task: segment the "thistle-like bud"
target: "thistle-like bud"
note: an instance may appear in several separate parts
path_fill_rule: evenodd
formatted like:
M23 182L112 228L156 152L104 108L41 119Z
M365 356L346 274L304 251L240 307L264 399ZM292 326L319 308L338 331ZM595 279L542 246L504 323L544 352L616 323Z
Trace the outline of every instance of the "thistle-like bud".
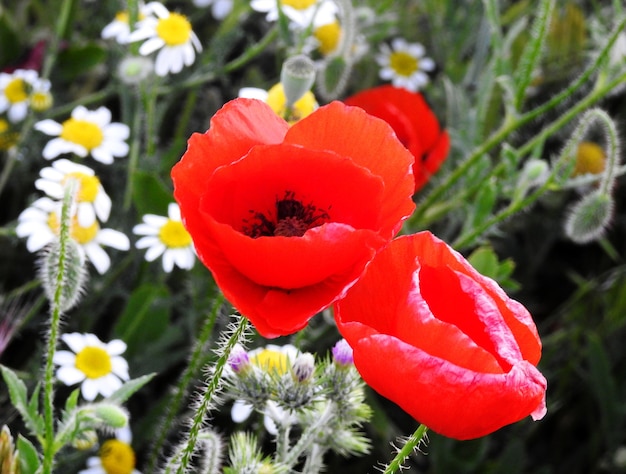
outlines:
M281 80L286 98L287 109L290 109L306 92L310 90L315 81L316 71L315 65L311 59L304 55L298 55L288 58L284 63L281 72Z
M233 348L228 358L228 364L231 369L237 374L245 374L250 367L250 359L248 354L243 346L237 343Z
M353 354L353 350L345 339L340 339L335 345L332 349L332 353L334 361L337 365L341 367L350 366L354 363Z
M315 360L313 354L307 352L298 355L291 368L291 373L293 378L295 382L302 383L308 381L311 377L315 369Z
M8 427L3 424L0 434L0 473L19 473L19 463L18 452L15 448L13 438Z
M586 195L570 209L570 212L565 224L565 234L572 240L577 243L582 244L598 239L602 236L610 222L613 215L614 207L614 201L612 196L608 193L599 190Z
M88 275L84 263L84 258L76 242L70 238L66 240L64 255L61 255L61 241L57 238L50 243L42 254L39 261L39 276L47 297L52 304L57 296L57 288L60 287L59 301L58 302L61 312L65 312L72 308L79 300L84 290ZM62 258L64 270L61 276L59 272Z

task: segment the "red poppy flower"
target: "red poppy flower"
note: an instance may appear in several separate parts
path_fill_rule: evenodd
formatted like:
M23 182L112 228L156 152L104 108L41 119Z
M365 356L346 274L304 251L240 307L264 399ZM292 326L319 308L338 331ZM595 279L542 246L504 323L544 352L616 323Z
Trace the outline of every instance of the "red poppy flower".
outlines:
M412 157L396 138L389 125L357 108L335 102L321 108L291 127L260 100L237 99L228 103L214 116L207 133L191 135L185 155L173 168L174 195L180 206L182 218L192 238L200 260L209 268L223 293L242 314L249 318L263 336L272 337L293 333L303 328L311 317L342 296L360 275L378 250L394 237L414 208L411 196L413 188Z
M542 418L546 412L545 401L546 380L536 367L541 355L541 343L531 316L521 304L509 298L494 281L481 275L459 254L427 231L394 240L375 257L362 277L335 306L338 329L354 350L354 362L366 383L379 393L397 404L417 420L440 434L457 439L469 439L483 436L529 415L536 419Z
M384 120L391 125L400 140L415 157L414 167L415 187L416 192L424 186L430 178L439 168L447 156L450 148L450 141L448 133L440 128L437 118L420 93L415 93L402 88L397 88L390 85L384 85L360 92L348 98L343 102L349 105L361 107L368 113Z

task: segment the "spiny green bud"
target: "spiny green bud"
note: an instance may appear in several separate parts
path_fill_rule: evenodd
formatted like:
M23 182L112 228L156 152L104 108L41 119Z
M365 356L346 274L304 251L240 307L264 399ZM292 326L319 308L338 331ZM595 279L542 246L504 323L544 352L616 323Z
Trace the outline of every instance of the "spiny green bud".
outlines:
M202 449L202 453L199 459L199 474L217 474L221 472L220 468L222 460L224 445L222 438L216 432L206 429L199 431L198 438L198 443Z
M85 263L77 243L71 238L66 240L64 260L64 271L62 275L58 275L61 261L61 243L59 239L53 240L42 254L39 263L39 276L42 282L42 285L50 302L54 304L57 294L57 288L60 284L61 290L58 302L61 312L69 311L79 300L82 295L87 279L87 273L84 263Z
M100 403L92 405L88 405L83 409L90 408L96 417L109 427L115 429L122 428L128 425L128 413L121 407L112 403Z
M298 355L291 368L291 373L294 381L301 383L308 381L311 377L315 369L315 360L313 354L307 352Z
M598 190L587 195L571 208L569 216L566 221L565 226L565 232L568 237L576 243L583 244L597 239L602 236L610 222L613 215L614 207L614 201L611 195Z
M281 72L281 80L286 98L286 102L287 108L291 108L304 94L310 90L315 80L316 70L315 65L311 59L304 55L297 55L289 58L284 62Z

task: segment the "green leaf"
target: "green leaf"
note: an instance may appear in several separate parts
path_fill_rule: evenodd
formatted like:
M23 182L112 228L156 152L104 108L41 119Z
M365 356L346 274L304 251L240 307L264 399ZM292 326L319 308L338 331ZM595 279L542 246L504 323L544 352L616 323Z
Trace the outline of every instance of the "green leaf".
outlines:
M146 375L131 380L127 382L110 396L106 400L112 403L123 404L126 400L150 381L157 373L154 373Z
M20 434L17 440L16 446L18 450L21 474L34 474L40 466L40 459L38 451L31 442Z
M73 78L87 72L91 69L105 61L106 57L106 50L95 43L89 43L81 46L71 45L60 53L58 59L58 69L68 78Z
M0 49L0 68L6 66L15 62L19 59L22 49L20 41L20 37L13 26L15 24L5 11L0 10L2 12L0 15L0 45L3 45Z
M168 204L174 201L173 195L170 189L166 187L162 181L154 174L143 171L135 171L133 174L133 202L139 215L147 214L166 215Z
M65 406L65 412L69 412L75 409L78 403L79 393L80 395L80 389L77 389L73 391L72 392L68 398L67 398Z
M16 409L21 415L26 425L31 431L34 436L43 436L44 430L43 421L40 414L36 412L37 405L32 399L30 404L27 400L27 390L26 386L18 376L10 369L4 366L0 366L4 380L8 387L11 402ZM38 388L34 391L38 394Z

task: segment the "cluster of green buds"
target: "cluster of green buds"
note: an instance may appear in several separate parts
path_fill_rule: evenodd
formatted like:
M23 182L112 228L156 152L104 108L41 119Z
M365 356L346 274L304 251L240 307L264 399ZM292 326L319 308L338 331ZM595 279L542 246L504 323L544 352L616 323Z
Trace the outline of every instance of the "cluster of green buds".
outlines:
M262 472L291 472L295 466L303 462L308 473L320 472L324 467L324 455L329 451L344 455L359 455L367 453L370 447L369 441L361 431L361 425L371 417L371 409L365 402L365 385L353 365L351 349L345 340L341 340L332 348L332 355L316 362L313 354L299 351L292 345L280 346L271 345L248 352L238 345L231 354L225 378L227 396L235 400L232 413L234 421L244 421L254 412L263 416L265 426L276 442L275 454L268 455L261 452L256 437L248 434L236 433L230 441L229 460L231 468L238 472Z

